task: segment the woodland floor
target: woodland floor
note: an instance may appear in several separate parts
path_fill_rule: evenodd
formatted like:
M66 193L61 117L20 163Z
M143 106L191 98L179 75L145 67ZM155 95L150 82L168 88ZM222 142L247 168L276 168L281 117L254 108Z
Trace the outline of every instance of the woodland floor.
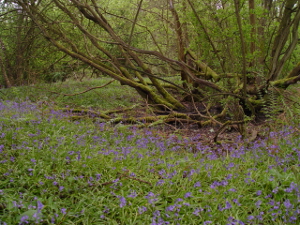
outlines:
M113 113L109 115L113 118L119 118L121 117L125 120L129 118L134 118L138 123L126 122L120 122L119 124L131 127L138 127L149 128L160 136L167 138L174 135L193 140L192 145L200 143L215 149L221 143L228 145L234 145L237 140L241 139L241 135L235 126L230 126L228 127L218 135L219 144L215 143L214 139L216 132L220 129L220 125L216 124L212 124L200 127L199 125L189 121L183 122L179 120L168 123L162 123L153 127L151 121L150 123L144 122L142 118L159 116L159 115L149 111L146 105L141 104L141 105L131 110L125 110L121 107L116 108L117 113ZM280 123L273 121L271 124L272 118L269 118L263 114L260 114L255 121L251 122L246 125L246 132L245 143L249 143L258 139L267 139L271 131L275 129ZM283 124L287 124L287 119L284 112L282 112L276 116ZM71 112L70 117L79 117L83 115L79 112ZM190 112L194 114L198 112L193 111L192 106L190 106ZM97 115L89 115L89 117L97 118ZM118 126L118 122L114 125ZM197 109L204 109L200 107ZM188 105L189 103L184 104Z

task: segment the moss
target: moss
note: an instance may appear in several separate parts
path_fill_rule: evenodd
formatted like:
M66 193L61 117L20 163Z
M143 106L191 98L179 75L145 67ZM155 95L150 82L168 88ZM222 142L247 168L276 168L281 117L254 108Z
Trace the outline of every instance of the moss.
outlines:
M290 77L278 80L271 82L270 83L271 85L275 87L284 88L284 89L288 87L290 85L295 83L300 80L300 76L293 76L295 77Z

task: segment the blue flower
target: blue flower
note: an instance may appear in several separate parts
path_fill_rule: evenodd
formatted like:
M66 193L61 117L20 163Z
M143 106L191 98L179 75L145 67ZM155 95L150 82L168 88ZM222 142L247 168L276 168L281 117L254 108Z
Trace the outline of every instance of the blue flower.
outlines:
M195 183L194 186L195 187L201 187L201 183L199 181Z
M120 201L120 206L119 204L120 208L124 208L122 207L126 206L126 199L122 196L118 196L118 197Z
M26 224L30 223L28 222L29 216L27 215L23 216L22 216L20 220L20 224L26 223Z
M232 208L232 204L231 206L230 202L226 201L225 208L223 209L228 209Z
M138 208L139 214L142 214L147 211L147 208L144 206Z
M293 206L293 204L291 204L289 199L286 199L284 203L283 203L286 209L292 208Z
M66 208L62 208L61 211L61 212L64 216L66 213Z
M37 201L37 211L40 212L40 209L41 211L44 206L42 203L43 202Z
M262 202L261 200L258 200L255 204L256 207L259 208Z
M262 193L261 189L260 191L259 189L256 193L257 196L260 196Z
M188 198L193 196L192 195L191 192L187 192L184 197L184 198Z
M135 198L137 195L136 191L132 191L131 194L130 194L126 197Z
M158 196L154 194L155 193L149 192L147 196L144 197L147 199L148 199L148 203L151 204L152 204L157 201L158 201L158 198L155 198Z

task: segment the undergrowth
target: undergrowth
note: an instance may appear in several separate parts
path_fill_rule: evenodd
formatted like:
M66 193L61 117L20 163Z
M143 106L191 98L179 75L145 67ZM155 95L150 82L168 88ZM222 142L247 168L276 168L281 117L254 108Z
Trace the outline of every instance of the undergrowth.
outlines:
M159 130L127 128L121 125L114 127L87 119L73 122L69 121L67 113L56 110L48 110L46 115L39 104L34 103L24 96L18 95L18 101L6 99L0 103L0 224L164 224L300 224L300 192L299 161L300 157L299 122L282 125L280 130L269 130L269 137L259 137L251 143L246 145L239 138L232 145L222 144L213 149L199 142L195 144L199 137L185 137L178 135L161 136ZM6 96L13 95L6 90ZM76 106L82 100L76 100ZM93 101L87 97L86 101Z

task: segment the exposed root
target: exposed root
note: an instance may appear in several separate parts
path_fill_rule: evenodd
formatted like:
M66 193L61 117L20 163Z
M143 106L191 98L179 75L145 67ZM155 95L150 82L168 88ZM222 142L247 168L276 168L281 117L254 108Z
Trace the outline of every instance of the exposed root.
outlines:
M237 121L226 121L222 126L216 133L214 138L214 142L216 142L217 144L218 140L217 142L218 137L221 133L225 131L226 127L229 126L237 125L237 127L236 127L239 133L243 136L245 135L245 134L244 130L241 130L239 125L243 125L248 122L250 121L246 119L245 120Z

